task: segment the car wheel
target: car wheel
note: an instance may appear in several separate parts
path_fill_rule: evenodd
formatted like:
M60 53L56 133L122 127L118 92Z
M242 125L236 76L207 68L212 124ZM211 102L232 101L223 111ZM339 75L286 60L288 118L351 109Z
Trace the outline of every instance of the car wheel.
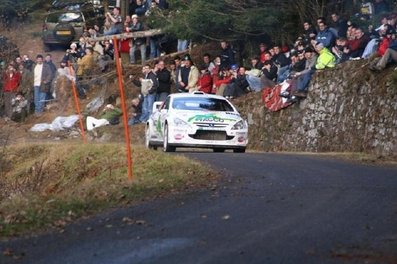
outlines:
M71 24L65 23L59 23L54 27L53 34L55 39L62 43L68 44L73 40L75 36L75 32L74 28Z
M223 148L214 148L213 151L214 152L218 153L223 152L225 152L225 149Z
M169 145L168 141L169 133L168 129L168 125L166 123L164 131L163 146L163 151L166 152L175 152L176 148L172 146Z
M239 149L234 149L233 152L236 153L245 153L246 149L247 148L237 148Z
M147 125L145 131L145 144L146 148L151 149L153 148L153 146L150 142L150 136L151 138L150 129L150 125Z

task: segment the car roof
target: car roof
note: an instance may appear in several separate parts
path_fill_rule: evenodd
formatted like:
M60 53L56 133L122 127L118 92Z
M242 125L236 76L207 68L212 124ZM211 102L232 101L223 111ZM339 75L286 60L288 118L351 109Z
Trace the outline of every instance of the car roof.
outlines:
M172 98L186 98L197 97L212 98L224 100L226 100L227 99L222 96L217 95L202 93L177 93L173 94L168 95Z

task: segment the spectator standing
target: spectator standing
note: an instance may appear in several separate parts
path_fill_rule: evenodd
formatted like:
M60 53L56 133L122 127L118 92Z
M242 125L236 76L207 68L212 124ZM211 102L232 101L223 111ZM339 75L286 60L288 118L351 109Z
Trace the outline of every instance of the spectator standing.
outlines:
M197 68L193 63L189 54L186 54L183 59L184 67L181 68L179 82L180 86L184 91L185 92L192 92L197 90L198 81L200 73L199 72Z
M139 48L141 55L141 59L142 65L145 64L146 58L146 38L133 38L131 39L129 55L130 57L130 61L131 65L136 63L135 55L135 51ZM134 32L143 31L144 27L143 23L139 21L138 14L137 16L136 14L131 16L131 21L130 25L126 27L126 31L129 32Z
M47 54L45 57L45 61L44 63L48 65L50 67L52 75L51 83L51 87L49 92L48 90L46 97L46 101L53 99L52 94L53 89L52 84L53 81L55 77L57 71L57 67L55 65L52 60L52 56L51 54Z
M18 69L21 77L20 85L19 86L19 90L27 101L28 103L28 114L30 111L30 105L32 104L33 94L33 89L32 91L33 83L33 76L32 72L26 69L25 68L24 64L20 64Z
M8 65L7 69L3 74L3 85L4 101L6 120L7 120L11 119L12 115L12 101L16 96L20 82L21 78L20 74L15 68L15 66L10 64L11 65Z
M220 55L221 59L221 63L220 67L223 68L230 68L231 66L231 65L235 64L234 52L230 46L226 41L221 41L220 46L221 44L221 53Z
M158 88L156 92L156 101L165 101L168 95L170 94L171 90L171 74L169 70L165 67L165 63L164 60L159 60L156 64L154 71L157 77L159 85Z
M149 118L152 112L153 105L156 97L157 90L159 85L157 77L153 72L148 64L142 67L142 72L144 76L143 78L140 78L141 90L142 96L143 94L142 114L140 118L140 122L146 122Z
M23 56L23 63L25 67L26 70L27 68L30 72L31 70L32 72L34 63L27 54L26 54L24 55Z
M44 104L47 93L50 89L52 77L52 72L49 65L44 63L44 58L40 54L36 56L36 64L33 69L34 89L34 95L35 113L39 115L43 112Z

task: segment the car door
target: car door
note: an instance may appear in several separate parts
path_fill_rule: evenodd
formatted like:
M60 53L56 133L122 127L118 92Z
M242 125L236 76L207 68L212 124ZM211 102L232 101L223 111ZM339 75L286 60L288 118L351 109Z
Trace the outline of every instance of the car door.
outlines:
M164 140L164 131L165 123L170 113L170 106L171 98L172 97L168 96L162 108L160 109L159 116L157 123L158 125L157 130L158 128L159 135L162 140Z

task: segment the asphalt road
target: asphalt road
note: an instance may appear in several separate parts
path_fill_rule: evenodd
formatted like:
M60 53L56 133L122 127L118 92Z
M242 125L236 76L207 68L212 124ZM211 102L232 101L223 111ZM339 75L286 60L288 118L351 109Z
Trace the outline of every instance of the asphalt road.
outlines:
M397 167L367 165L313 156L277 154L184 153L189 156L206 162L225 173L224 180L211 190L189 193L110 212L88 220L84 220L67 227L64 233L48 234L30 238L23 238L0 243L1 250L10 247L19 258L0 256L0 263L184 263L354 263L397 263Z

